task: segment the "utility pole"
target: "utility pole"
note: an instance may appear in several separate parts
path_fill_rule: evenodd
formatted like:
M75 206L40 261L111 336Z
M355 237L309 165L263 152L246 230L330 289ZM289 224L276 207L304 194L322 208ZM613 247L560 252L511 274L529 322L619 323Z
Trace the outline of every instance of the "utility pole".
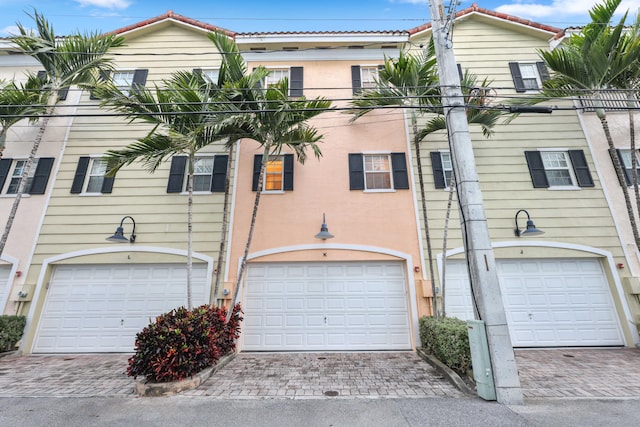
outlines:
M443 0L429 0L432 24L432 36L434 40L446 123L461 215L461 223L473 298L477 306L477 310L485 325L496 393L497 401L504 404L524 404L515 360L515 356L511 342L497 273L496 264L491 244L472 147L464 100L451 40L454 16L445 16Z

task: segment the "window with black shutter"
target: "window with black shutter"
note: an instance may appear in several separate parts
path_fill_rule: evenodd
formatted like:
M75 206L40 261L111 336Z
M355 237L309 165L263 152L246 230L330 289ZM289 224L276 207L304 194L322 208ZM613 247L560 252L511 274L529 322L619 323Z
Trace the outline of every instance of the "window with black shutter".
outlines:
M224 192L225 188L228 163L228 155L198 155L194 160L193 191L197 193ZM167 188L167 193L180 193L188 191L187 156L173 156L171 163Z
M70 192L73 194L109 194L112 192L115 178L105 176L107 171L108 162L106 158L99 157L81 156L78 161Z
M409 189L409 179L405 153L374 154L356 153L350 153L348 158L350 190L383 191L405 189Z

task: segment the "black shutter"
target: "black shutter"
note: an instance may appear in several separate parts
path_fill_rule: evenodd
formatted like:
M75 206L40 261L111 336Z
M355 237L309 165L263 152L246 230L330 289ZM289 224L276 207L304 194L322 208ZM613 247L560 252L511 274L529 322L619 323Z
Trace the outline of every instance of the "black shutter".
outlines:
M101 188L101 193L105 194L109 194L112 193L113 185L114 185L115 177L108 177L104 176L103 181Z
M1 159L0 160L0 191L1 191L4 185L10 169L12 163L12 159L10 158L3 158Z
M409 189L409 183L408 176L405 153L391 153L391 161L393 174L394 186L395 189Z
M514 84L516 92L525 92L526 90L522 77L519 65L517 62L509 62L509 66Z
M283 183L283 191L293 191L294 187L294 154L284 154L283 157L283 168L284 172Z
M148 69L139 69L135 70L131 87L133 92L138 93L145 86L148 74Z
M261 165L262 161L262 155L255 155L254 158L253 172L252 187L252 191L258 191L258 186L260 174Z
M360 66L355 65L351 67L352 84L352 88L353 92L354 95L359 93L362 87L361 77Z
M447 188L447 184L445 180L444 170L442 165L441 152L430 152L431 157L432 169L434 178L435 188L438 189L442 189Z
M31 187L29 190L29 194L36 195L45 193L46 188L54 161L54 158L40 158L38 161L35 172L32 182Z
M58 94L58 99L61 100L66 100L69 90L69 86L59 89Z
M364 190L364 174L363 155L359 153L349 153L349 170L350 190Z
M303 97L303 67L290 67L290 97Z
M463 70L462 69L461 64L458 63L456 64L458 73L458 75L461 82L464 78Z
M594 182L590 173L584 152L583 150L569 150L568 153L571 160L575 175L579 186L582 187L595 187Z
M74 178L71 188L70 192L73 194L78 194L82 192L83 184L85 179L89 164L90 158L86 156L79 157L79 159Z
M211 185L211 192L224 192L225 188L227 172L228 164L228 155L217 155L214 157L212 178Z
M182 192L184 180L185 170L187 160L187 156L174 156L171 163L168 184L167 189L167 193L178 193Z
M198 75L202 75L202 69L200 68L195 68L192 70L193 74Z
M543 82L549 79L550 75L547 67L545 63L543 62L536 62L537 69L541 80Z
M525 155L529 170L532 180L534 188L548 188L549 186L547 177L544 168L540 152L536 151L525 151Z
M46 72L47 71L41 70L37 72L36 77L42 81L44 82L46 78Z
M623 184L621 181L620 185L624 185L629 186L632 184L633 180L632 172L631 168L626 168L622 159L622 155L621 150L617 149L615 149L622 170L625 181ZM612 161L614 165L614 171L615 169L615 161L614 161L612 152L609 150Z

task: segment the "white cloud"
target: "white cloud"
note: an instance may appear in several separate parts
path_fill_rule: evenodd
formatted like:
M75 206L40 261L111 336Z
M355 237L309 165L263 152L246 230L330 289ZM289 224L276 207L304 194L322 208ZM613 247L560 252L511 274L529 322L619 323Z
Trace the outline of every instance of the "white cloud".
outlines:
M588 17L588 11L600 0L584 0L580 1L572 0L555 0L551 1L529 0L515 0L514 2L496 7L495 10L500 12L522 17L537 18L535 19L546 18L567 17L573 16ZM634 15L640 8L640 0L624 0L618 9L620 15L629 9L630 15Z
M13 25L0 29L0 35L7 35L5 36L17 35L19 34L19 30L17 26L16 25Z
M74 0L82 6L91 6L103 8L114 9L125 9L131 5L131 2L127 0Z

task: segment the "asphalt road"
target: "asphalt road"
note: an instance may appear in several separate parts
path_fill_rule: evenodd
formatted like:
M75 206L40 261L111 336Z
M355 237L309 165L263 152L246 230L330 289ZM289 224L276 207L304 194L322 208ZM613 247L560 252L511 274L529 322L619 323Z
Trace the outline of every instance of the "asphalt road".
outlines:
M640 418L640 400L533 400L522 406L509 407L477 398L345 399L304 399L296 400L272 399L226 400L197 397L174 396L159 398L0 398L0 426L63 426L67 427L82 426L219 426L321 426L325 427L354 426L448 426L507 426L511 427L526 426L579 426L583 427L613 425L617 427L638 426Z

